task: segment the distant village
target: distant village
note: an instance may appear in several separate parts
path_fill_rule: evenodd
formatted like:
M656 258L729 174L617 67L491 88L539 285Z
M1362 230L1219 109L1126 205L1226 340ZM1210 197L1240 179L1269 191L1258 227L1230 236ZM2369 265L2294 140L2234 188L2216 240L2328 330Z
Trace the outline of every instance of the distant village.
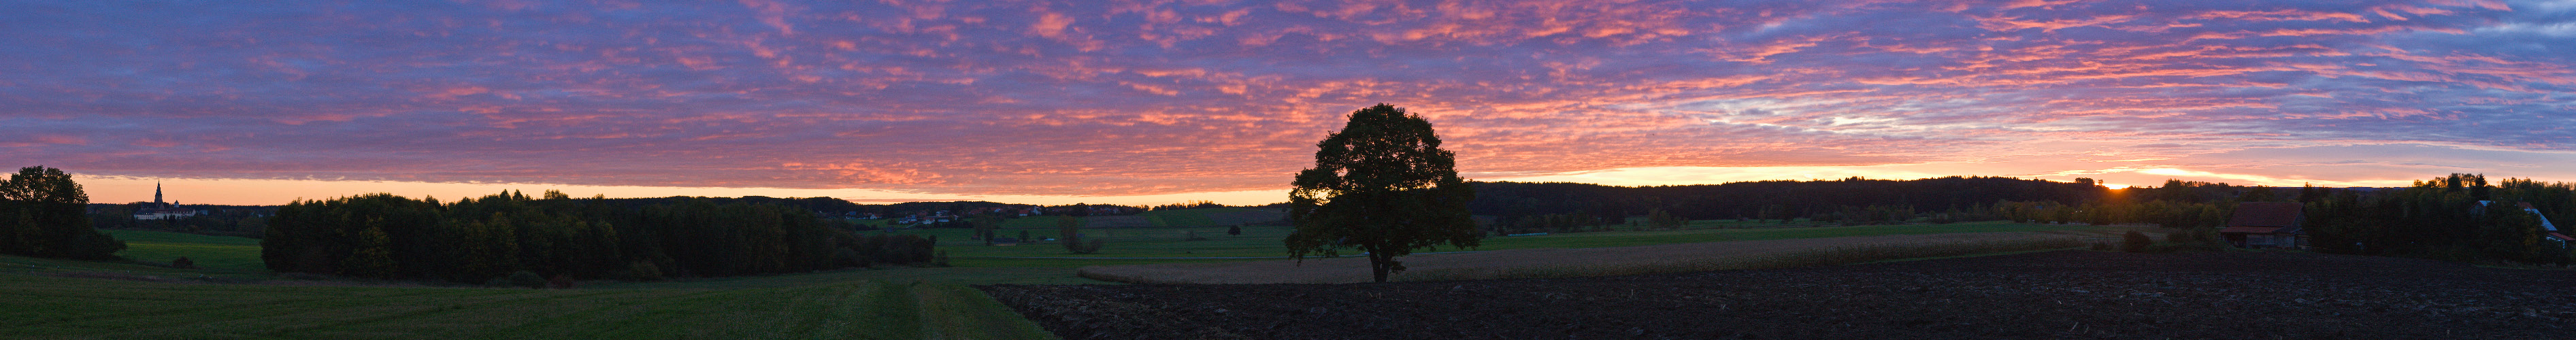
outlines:
M868 220L891 219L893 224L900 225L932 224L961 222L966 216L977 215L993 215L1015 217L1048 216L1118 216L1139 214L1151 209L1146 207L1110 205L1070 205L1062 206L992 207L964 209L960 211L940 210L902 214L891 216L881 213L846 212L825 215L854 220Z

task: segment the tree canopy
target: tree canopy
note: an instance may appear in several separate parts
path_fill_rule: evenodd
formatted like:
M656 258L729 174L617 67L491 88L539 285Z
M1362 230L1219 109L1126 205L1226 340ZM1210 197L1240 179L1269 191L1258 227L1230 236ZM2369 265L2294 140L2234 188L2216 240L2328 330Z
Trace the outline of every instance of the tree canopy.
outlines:
M59 169L38 166L24 167L4 181L0 181L0 252L16 255L94 260L115 258L114 253L127 247L125 243L94 229L86 212L89 198L71 176Z
M1352 112L1345 127L1318 143L1315 166L1297 174L1290 196L1290 216L1296 228L1284 241L1291 256L1301 260L1308 255L1339 256L1342 249L1362 250L1370 260L1375 282L1386 282L1390 274L1405 270L1396 257L1409 254L1414 250L1445 244L1462 248L1478 246L1480 235L1466 205L1474 198L1474 191L1454 170L1454 154L1442 149L1431 122L1391 105L1381 104Z

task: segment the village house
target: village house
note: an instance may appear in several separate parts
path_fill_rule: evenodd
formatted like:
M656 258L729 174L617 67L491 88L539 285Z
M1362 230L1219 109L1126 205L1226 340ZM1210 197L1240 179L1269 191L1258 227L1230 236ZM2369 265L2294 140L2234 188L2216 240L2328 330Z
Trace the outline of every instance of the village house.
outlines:
M2305 249L2308 245L2308 239L2301 226L2304 222L2303 207L2302 203L2286 202L2240 202L2220 233L2232 245L2243 248L2286 248Z

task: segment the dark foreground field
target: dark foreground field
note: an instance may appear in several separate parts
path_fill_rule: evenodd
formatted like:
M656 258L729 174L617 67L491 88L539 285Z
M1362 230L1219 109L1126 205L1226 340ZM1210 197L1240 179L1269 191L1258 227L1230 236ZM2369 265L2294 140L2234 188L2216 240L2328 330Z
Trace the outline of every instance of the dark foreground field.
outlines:
M2059 251L2013 255L1824 267L1614 277L1370 284L981 286L989 294L1066 339L2195 339L2576 339L2576 272L2483 268L2429 260L2275 252L2155 254Z

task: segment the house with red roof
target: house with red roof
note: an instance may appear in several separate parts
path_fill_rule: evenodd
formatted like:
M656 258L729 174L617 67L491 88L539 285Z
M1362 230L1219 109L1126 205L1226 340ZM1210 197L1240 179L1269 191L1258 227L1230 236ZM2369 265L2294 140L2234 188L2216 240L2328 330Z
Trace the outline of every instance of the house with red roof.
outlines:
M2241 248L2290 248L2303 249L2307 247L2308 240L2301 226L2304 222L2303 207L2302 203L2286 202L2244 202L2239 204L2220 233L2229 243Z

